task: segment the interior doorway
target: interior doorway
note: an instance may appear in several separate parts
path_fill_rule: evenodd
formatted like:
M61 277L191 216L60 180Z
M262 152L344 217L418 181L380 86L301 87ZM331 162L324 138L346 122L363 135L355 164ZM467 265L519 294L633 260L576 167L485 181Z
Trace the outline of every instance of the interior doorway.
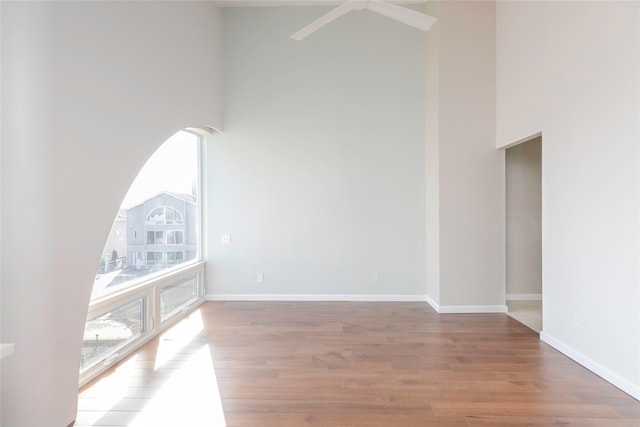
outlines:
M506 175L506 296L509 315L539 333L542 329L542 181L542 136L538 135L507 149L505 155Z

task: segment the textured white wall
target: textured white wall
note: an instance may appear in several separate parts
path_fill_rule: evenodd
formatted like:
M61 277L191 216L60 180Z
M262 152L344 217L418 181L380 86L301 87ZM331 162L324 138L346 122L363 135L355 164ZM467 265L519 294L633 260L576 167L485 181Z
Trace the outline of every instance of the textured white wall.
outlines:
M541 164L542 139L539 137L506 150L506 294L542 294L542 247Z
M504 146L541 131L544 145L542 156L543 255L544 331L541 337L640 399L640 335L639 218L640 80L640 2L499 2L497 7L498 145Z
M137 172L157 147L175 132L189 125L221 126L219 98L220 29L218 9L209 2L2 2L2 197L7 202L2 204L2 342L15 342L16 353L2 361L2 426L67 426L75 417L80 349L91 288L102 247L118 207Z
M207 290L209 294L384 295L424 295L425 270L424 133L424 33L367 11L347 15L299 43L288 36L327 11L328 7L302 7L298 8L232 8L224 10L225 134L209 147L209 258ZM220 234L231 234L231 246L220 245ZM256 283L256 272L264 272L264 283ZM372 274L379 274L379 283L372 283Z
M505 311L504 210L504 153L495 149L495 6L494 2L456 1L429 6L429 11L438 13L439 20L432 32L427 33L428 61L435 61L427 67L427 112L427 146L430 168L436 160L438 171L428 170L427 183L428 224L427 237L429 248L429 298L444 311ZM431 274L434 263L439 269L439 274ZM430 239L437 239L438 248Z

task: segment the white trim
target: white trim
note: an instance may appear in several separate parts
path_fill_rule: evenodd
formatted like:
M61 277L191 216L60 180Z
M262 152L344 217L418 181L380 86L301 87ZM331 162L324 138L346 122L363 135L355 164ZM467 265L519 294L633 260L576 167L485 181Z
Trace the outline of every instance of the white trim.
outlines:
M640 384L634 384L626 378L624 378L580 352L565 344L558 339L543 331L540 334L540 340L544 342L586 368L610 383L634 398L640 401Z
M505 150L521 144L532 140L542 136L542 131L536 133L507 144L498 146L497 149L501 150Z
M78 386L80 388L87 384L113 365L119 362L127 357L136 350L154 338L155 336L152 330L150 330L132 339L121 347L117 348L115 351L108 354L105 359L94 364L79 373L79 379Z
M542 294L515 294L507 293L506 296L506 300L509 301L517 300L526 301L541 301L542 299Z
M204 231L203 220L205 211L204 210L205 201L203 197L204 193L203 188L203 177L206 173L206 168L203 163L205 158L204 153L207 140L206 136L195 129L188 128L188 131L197 135L197 171L196 194L197 200L196 209L198 217L196 223L196 227L197 238L196 242L197 248L196 253L197 259L204 260L205 253L203 249L205 240L204 235ZM183 242L186 242L186 237L183 231ZM185 214L187 212L185 203ZM186 228L182 230L186 232Z
M439 313L507 313L507 305L456 306L440 306L433 299L426 295L372 295L368 294L356 295L314 294L207 294L205 300L209 301L319 301L343 301L384 302L427 302Z
M434 299L427 295L426 298L426 302L438 313L440 313L440 307L439 305Z
M134 299L134 294L142 294L146 293L148 289L155 286L162 287L169 284L196 273L203 274L205 261L196 261L185 265L180 265L169 269L163 270L158 275L151 275L143 276L142 280L129 286L109 294L97 298L89 304L88 316L87 320L101 316L115 307Z
M114 351L108 354L106 358L82 370L79 375L79 387L84 386L111 366L127 357L134 351L152 339L178 320L193 311L204 302L202 298L189 302L182 308L178 310L162 323L161 318L159 299L161 290L165 287L193 276L197 278L199 288L204 288L204 261L199 261L182 268L174 269L167 273L144 282L138 285L104 297L100 300L90 305L86 321L91 321L120 306L129 303L138 298L143 298L147 307L142 308L145 316L145 331Z
M160 309L157 304L153 307L156 301L151 301L147 308L147 318L152 317L151 324L148 330L116 350L105 359L87 368L79 373L79 389L87 384L101 374L107 369L131 355L134 351L138 349L184 318L196 311L204 301L204 298L199 298L173 313L171 317L162 322L159 321L160 316L155 312ZM159 294L158 290L154 290L155 294Z
M477 305L475 306L439 306L438 312L442 314L472 314L495 313L507 313L507 305Z
M204 298L208 301L319 301L340 301L349 302L353 301L374 302L425 302L428 298L424 295L371 295L367 294L357 295L315 294L209 294Z

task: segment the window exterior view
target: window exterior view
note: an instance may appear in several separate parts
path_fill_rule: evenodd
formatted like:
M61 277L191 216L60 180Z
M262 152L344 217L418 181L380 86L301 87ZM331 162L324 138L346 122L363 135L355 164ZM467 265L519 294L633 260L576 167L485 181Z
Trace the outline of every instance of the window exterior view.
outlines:
M89 370L100 371L100 362L116 358L122 348L133 346L146 334L155 333L161 325L201 297L202 272L187 266L200 259L199 243L200 218L199 189L200 175L199 136L188 132L179 132L163 144L146 163L130 188L114 220L100 259L93 286L92 299L86 324L81 357L81 372ZM99 309L92 309L94 301L100 301ZM179 268L186 266L188 271Z
M198 206L194 195L164 192L146 200L142 203L126 211L127 223L126 239L127 259L132 267L139 271L149 271L171 267L196 258L197 254L197 212Z
M96 275L92 297L94 299L122 289L149 276L194 260L198 258L199 203L198 196L199 169L198 136L187 132L180 132L161 146L145 165L132 185L122 204L106 241Z

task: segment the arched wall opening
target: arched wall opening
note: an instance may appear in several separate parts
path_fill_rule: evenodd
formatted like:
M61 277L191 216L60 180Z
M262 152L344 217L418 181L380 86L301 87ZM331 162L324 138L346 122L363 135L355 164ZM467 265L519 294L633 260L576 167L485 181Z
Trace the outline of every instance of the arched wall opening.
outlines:
M207 133L192 129L178 132L165 141L148 159L133 181L117 210L97 265L83 338L80 365L80 385L84 384L149 340L204 300L202 240L202 182L201 177L202 149Z
M76 416L81 341L96 267L109 229L125 192L149 155L176 131L195 124L221 126L220 81L220 10L211 2L50 2L46 3L2 2L2 200L2 259L1 342L15 343L15 353L1 360L1 424L14 426L69 425Z

